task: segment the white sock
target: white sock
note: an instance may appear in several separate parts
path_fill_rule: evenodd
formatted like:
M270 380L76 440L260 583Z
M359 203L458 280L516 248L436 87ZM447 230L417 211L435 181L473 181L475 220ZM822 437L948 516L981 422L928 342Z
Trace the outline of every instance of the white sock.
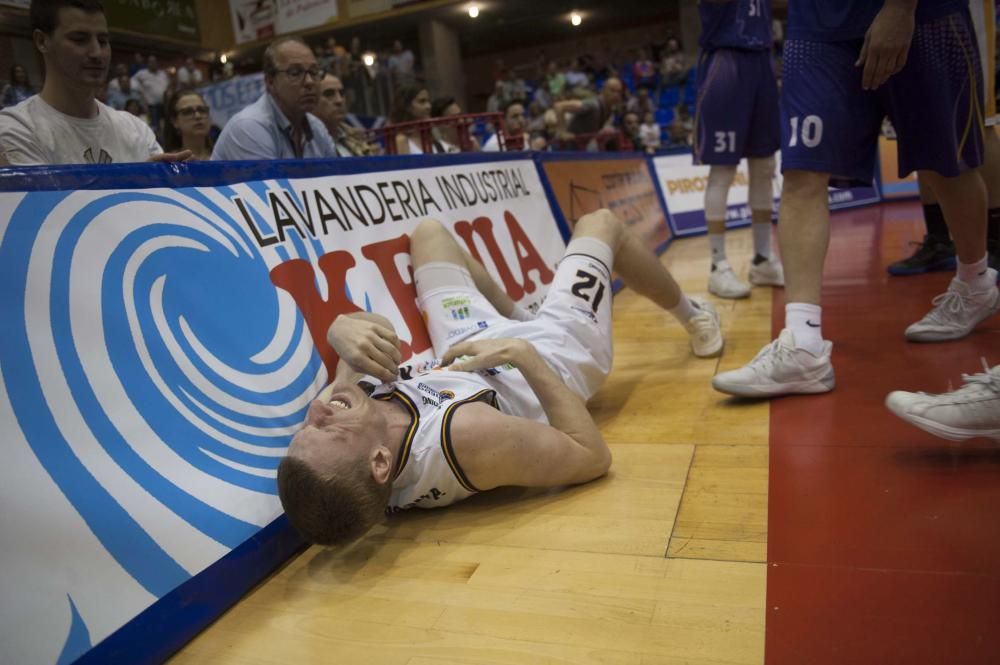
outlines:
M759 255L769 260L771 256L771 222L764 223L753 223L752 228L753 240L755 255Z
M692 301L683 294L681 294L679 303L674 307L668 310L681 324L686 324L692 318L700 313L701 309L694 305Z
M726 254L725 237L725 233L708 233L711 251L711 260L713 266L718 266L721 262L725 262L727 258Z
M968 264L958 261L958 266L957 275L958 279L968 285L971 291L975 292L984 291L991 287L994 283L988 271L988 253L979 261L974 263Z
M797 348L802 348L817 356L821 354L823 349L823 339L821 330L822 316L822 307L807 303L787 303L785 309L785 327L792 331Z

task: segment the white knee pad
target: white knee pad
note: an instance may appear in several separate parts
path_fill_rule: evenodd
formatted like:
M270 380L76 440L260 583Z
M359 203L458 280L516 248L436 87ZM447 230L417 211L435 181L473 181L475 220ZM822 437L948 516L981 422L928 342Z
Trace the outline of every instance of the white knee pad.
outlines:
M707 220L714 221L726 219L728 193L738 168L734 165L711 165L705 195L705 215Z
M748 200L751 210L771 210L773 205L773 180L775 164L773 156L765 158L756 158L748 159L749 171L749 187Z

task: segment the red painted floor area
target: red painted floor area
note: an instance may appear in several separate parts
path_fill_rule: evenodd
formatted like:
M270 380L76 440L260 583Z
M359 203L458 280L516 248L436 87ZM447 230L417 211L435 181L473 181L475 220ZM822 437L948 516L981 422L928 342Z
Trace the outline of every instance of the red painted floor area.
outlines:
M930 310L932 298L945 290L952 275L943 273L903 278L888 276L884 267L913 250L907 243L923 236L920 205L906 202L835 214L824 288L824 335L833 341L837 388L828 395L776 399L771 407L766 654L767 665L1000 665L1000 444L982 440L959 444L937 439L900 421L882 406L887 393L894 389L942 391L961 384L961 374L981 371L981 355L992 365L1000 362L1000 314L962 341L929 345L907 344L902 330ZM775 333L782 326L784 302L775 297Z

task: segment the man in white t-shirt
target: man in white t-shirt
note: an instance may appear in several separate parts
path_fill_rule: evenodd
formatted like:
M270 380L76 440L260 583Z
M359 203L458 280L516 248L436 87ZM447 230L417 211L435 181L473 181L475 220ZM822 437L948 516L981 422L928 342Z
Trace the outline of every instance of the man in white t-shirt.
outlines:
M33 0L30 11L34 44L42 54L45 65L45 85L40 93L17 105L0 111L0 163L26 165L160 161L182 161L190 158L190 151L164 154L150 128L133 115L112 109L96 99L96 94L105 86L111 55L107 23L99 0Z
M161 130L160 123L163 116L165 95L171 83L169 74L158 66L157 57L150 55L147 60L147 67L138 71L132 78L132 87L140 93L149 111L151 125L158 134Z

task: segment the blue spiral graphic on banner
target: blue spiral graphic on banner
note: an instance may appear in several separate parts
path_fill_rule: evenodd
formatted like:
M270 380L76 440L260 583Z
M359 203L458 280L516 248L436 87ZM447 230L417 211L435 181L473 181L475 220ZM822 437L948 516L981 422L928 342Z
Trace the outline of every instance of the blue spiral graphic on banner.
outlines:
M260 253L242 222L234 219L227 203L238 192L229 187L111 192L31 192L22 196L0 240L0 368L17 421L36 457L111 555L149 592L159 598L190 577L190 567L151 526L150 505L228 550L247 540L263 526L258 516L240 508L246 499L275 495L274 473L292 432L302 421L315 385L326 375L305 325L293 302L270 283L269 271L277 262L297 257L313 260L324 252L316 241L293 238L268 259ZM266 209L267 182L239 186L241 197L257 199L251 213L262 232L270 232L269 223L256 208ZM126 476L142 490L135 498L116 490L111 479Z

